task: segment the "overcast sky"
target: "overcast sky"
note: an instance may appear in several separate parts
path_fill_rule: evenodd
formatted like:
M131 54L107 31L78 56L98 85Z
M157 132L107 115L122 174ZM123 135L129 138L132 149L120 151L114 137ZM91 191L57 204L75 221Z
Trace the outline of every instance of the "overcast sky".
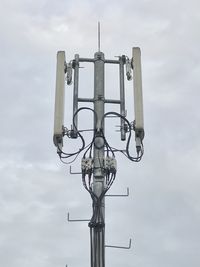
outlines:
M118 171L116 180L110 192L124 194L128 185L130 189L130 198L106 199L106 244L126 246L132 237L133 247L129 250L106 249L106 266L149 267L200 267L200 166L199 162L200 148L199 139L200 109L199 105L200 93L200 34L200 3L196 0L154 0L93 1L89 0L34 0L0 0L0 122L1 128L0 137L0 266L5 267L65 267L86 267L90 266L89 247L89 229L86 223L67 223L67 211L74 218L86 219L91 217L91 201L88 194L83 188L80 177L69 175L69 166L63 165L59 160L52 141L55 85L56 57L57 50L66 50L67 61L73 59L75 53L79 53L81 57L92 57L97 49L97 22L101 20L101 49L109 59L124 54L131 57L131 48L138 45L142 50L142 58L144 101L145 137L144 143L145 155L140 163L132 163L118 154ZM93 74L84 67L81 81L82 95L86 97L93 89L89 79ZM106 92L112 96L116 96L117 76L108 69ZM132 82L126 82L128 119L133 121L132 92ZM66 110L66 126L70 128L71 120L70 115L72 87L67 87L66 94L68 106ZM80 170L80 157L73 165L74 172ZM119 136L113 131L115 142L119 142Z

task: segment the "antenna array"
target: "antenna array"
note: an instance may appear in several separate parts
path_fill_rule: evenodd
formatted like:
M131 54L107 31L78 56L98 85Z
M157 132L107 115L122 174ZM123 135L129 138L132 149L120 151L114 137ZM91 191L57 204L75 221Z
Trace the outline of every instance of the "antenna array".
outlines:
M82 153L81 168L82 183L92 199L92 216L89 221L91 250L91 267L105 267L105 247L123 248L128 249L131 245L131 239L128 247L105 245L105 196L120 196L107 194L115 179L117 171L116 153L121 153L133 162L139 162L143 155L143 144L144 132L143 113L142 90L141 67L141 55L140 48L136 47L132 48L132 57L130 60L126 55L119 56L117 60L106 59L104 55L100 50L100 23L98 23L98 52L94 53L94 58L83 58L76 54L73 60L67 64L64 51L58 51L57 56L56 89L55 102L54 133L53 139L59 156L62 161L75 157ZM81 62L87 62L94 65L94 94L93 98L79 98L79 71ZM113 64L119 66L120 94L120 99L105 99L105 93L104 82L105 64ZM118 117L120 120L121 141L125 142L125 149L115 149L110 146L105 135L105 128L104 130L105 119L111 116ZM83 110L87 110L93 113L93 121L94 125L92 141L87 146L84 137L84 130L79 130L78 121L78 116ZM64 110L65 88L65 80L68 85L71 85L73 79L73 110L72 127L70 130L64 126ZM135 114L132 122L128 121L125 110L125 93L124 72L126 72L127 80L131 80L133 75L134 106ZM74 153L69 153L63 150L63 138L81 139L81 146ZM120 113L110 111L105 113L105 106L107 103L112 104L118 104L120 108ZM132 132L134 132L136 144L136 156L130 154L130 141L132 137ZM85 107L79 108L79 103L93 103L93 108ZM86 221L84 220L74 220L70 219L68 214L68 221Z

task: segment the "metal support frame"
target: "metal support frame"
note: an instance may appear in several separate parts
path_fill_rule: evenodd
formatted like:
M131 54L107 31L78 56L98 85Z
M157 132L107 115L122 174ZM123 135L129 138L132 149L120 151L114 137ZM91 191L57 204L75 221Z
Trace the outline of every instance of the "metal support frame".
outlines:
M94 130L104 132L104 122L101 121L104 115L104 105L108 103L111 104L116 104L120 105L120 113L122 116L126 116L125 107L124 78L124 64L125 62L124 57L126 56L119 57L119 60L109 60L104 58L104 54L98 50L95 54L93 59L87 58L82 58L77 54L75 55L75 59L73 60L74 76L73 110L73 115L78 111L78 102L90 102L94 104L94 110L97 115L97 121L94 120ZM130 248L130 244L129 247L110 246L105 245L105 226L100 230L95 228L91 228L91 267L105 267L105 247L121 248L126 249ZM94 64L94 98L79 98L78 95L79 62L88 62ZM105 63L112 64L119 64L120 90L120 100L116 99L105 99L104 88L104 67ZM94 147L94 164L93 187L93 191L95 195L100 196L104 188L105 180L105 176L104 172L102 168L104 157L104 147L100 148ZM121 118L121 140L126 140L126 135L124 121ZM76 138L76 131L78 128L78 114L74 119L74 124L73 128L74 134L74 138ZM105 199L103 198L102 202L101 211L105 220ZM105 195L108 197L121 197L129 195L129 190L127 187L127 193L123 195ZM68 215L68 222L76 222L89 221L87 220L69 219L69 212ZM78 172L73 172L70 165L70 174L81 174Z
M101 52L97 52L92 60L92 58L81 58L77 53L73 62L74 72L74 84L73 111L73 115L77 111L79 102L86 103L93 103L95 108L96 103L100 101L103 104L116 104L120 105L120 113L121 115L126 117L125 102L124 80L124 72L125 56L121 56L120 55L119 60L114 60L106 59L104 58L104 54ZM94 98L79 98L78 95L78 87L79 67L80 69L79 62L94 63L94 67L100 64L96 63L100 61L103 67L106 63L109 64L115 64L119 65L120 97L120 99L105 99L103 94L103 96L98 98L98 92L96 93L95 92L99 90L100 89L95 89L96 87L95 86L100 83L102 82L99 77L99 72L96 71L95 75L94 73L94 79L96 79L96 81L94 85L94 90L95 90L94 95ZM121 140L125 140L126 138L125 122L121 118ZM73 127L74 132L76 127L78 128L78 114L74 119L75 128ZM103 84L104 82L104 75L103 77ZM97 93L97 97L95 97L95 93L96 95Z
M125 116L125 100L124 83L124 70L125 56L121 56L123 57L119 57L119 69L120 85L120 101L121 99L120 106L120 114L123 116ZM123 119L121 119L121 139L123 142L126 138L125 123Z
M92 204L94 220L82 219L71 219L69 212L66 219L70 222L89 222L90 232L91 258L91 267L105 267L105 248L131 249L131 238L128 246L123 246L105 245L105 197L129 197L129 187L125 194L105 194L109 188L107 180L111 172L115 179L116 171L116 164L114 160L114 165L109 165L105 158L105 150L107 147L107 158L109 153L108 145L105 140L104 136L105 126L104 118L105 112L105 104L115 104L119 105L120 111L120 115L115 112L108 112L106 115L107 118L120 117L120 123L121 141L126 140L126 133L131 131L131 125L126 118L125 99L124 68L126 64L126 71L127 79L131 80L131 65L129 59L124 55L118 57L118 60L105 59L104 54L100 50L100 25L99 23L98 38L98 52L94 53L94 58L82 58L76 53L74 60L67 64L64 58L64 52L59 52L58 65L57 67L56 100L55 110L56 122L54 129L54 142L58 149L58 153L61 158L62 146L62 139L65 134L71 138L81 137L80 132L89 131L94 131L94 137L90 152L93 148L93 160L91 153L89 160L90 164L83 168L85 162L81 167L82 172L73 172L70 165L70 174L78 175L83 174L82 179L85 187L91 195L93 203ZM140 48L133 48L133 55L135 67L133 71L134 75L134 83L135 115L136 147L138 154L137 158L131 157L128 152L128 147L126 152L130 160L135 161L140 160L143 154L142 147L142 140L144 136L143 122L142 97L141 71L140 52ZM79 98L79 74L80 62L92 63L94 66L94 93L93 98ZM105 64L115 64L119 65L119 79L120 99L105 99L104 78ZM64 81L66 71L67 73L67 85L71 84L72 72L72 67L74 72L73 101L73 116L72 129L66 132L63 124L64 108L64 103L62 102L64 98ZM78 112L84 108L79 109L79 103L93 103L94 119L94 125L93 129L80 130L78 127ZM89 187L87 188L85 180L85 173L89 178ZM98 138L101 138L102 145L98 146ZM80 151L71 155L79 153L84 149L84 144ZM141 151L141 156L138 155Z
M104 122L101 121L104 115L104 54L101 52L97 52L94 56L95 60L94 65L94 110L97 115L97 122L94 116L94 128L96 128L97 132L100 131L104 132ZM105 267L105 226L100 230L97 228L91 228L91 267ZM99 197L104 189L105 177L104 170L102 169L104 157L104 146L101 148L96 148L94 145L94 153L93 157L94 163L93 188L94 194ZM102 201L101 212L105 221L105 202L103 197Z
M73 62L74 72L74 84L73 101L73 114L75 114L78 109L78 90L79 74L79 55L77 54L76 53L75 58ZM78 128L78 116L75 116L73 126L73 132L75 136L74 137L78 136L77 135L76 131Z

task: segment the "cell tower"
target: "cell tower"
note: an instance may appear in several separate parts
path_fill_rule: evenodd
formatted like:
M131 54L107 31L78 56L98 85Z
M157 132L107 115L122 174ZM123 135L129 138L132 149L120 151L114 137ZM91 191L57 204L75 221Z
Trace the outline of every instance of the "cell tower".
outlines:
M82 153L81 168L82 181L83 185L90 195L92 200L92 215L88 225L90 230L90 239L91 267L105 267L105 247L117 247L105 245L105 195L112 185L115 179L117 171L117 163L115 155L121 153L133 162L139 162L143 155L143 141L144 135L143 112L142 84L141 71L141 52L139 47L132 47L132 58L123 55L114 60L105 58L104 53L100 51L100 26L98 23L98 51L94 54L94 58L82 58L77 53L72 61L66 62L64 51L58 51L57 56L56 89L55 100L54 134L53 139L59 156L62 161L71 157L74 157ZM79 71L81 62L86 62L94 64L94 94L93 98L79 98ZM119 66L119 81L120 99L106 99L104 82L105 64L114 64ZM104 125L106 117L112 117L112 116L120 118L120 125L121 141L125 143L124 150L111 148L107 140L104 129ZM93 135L91 142L87 146L83 134L84 130L80 130L78 124L78 114L84 110L90 110L93 114L93 122L94 128L92 129ZM73 81L73 111L72 126L70 130L64 126L65 92L65 84L71 85ZM131 122L126 118L125 103L125 73L128 80L133 80L134 110L133 121ZM79 138L83 144L73 153L68 153L63 151L63 140L65 137L74 139ZM119 105L120 112L109 111L105 113L105 107L106 103ZM131 155L129 149L133 131L136 147L135 156ZM81 102L86 104L93 103L93 109L87 106L78 108ZM131 245L131 239L128 247L118 247L128 249ZM68 221L75 221L70 219L68 214Z

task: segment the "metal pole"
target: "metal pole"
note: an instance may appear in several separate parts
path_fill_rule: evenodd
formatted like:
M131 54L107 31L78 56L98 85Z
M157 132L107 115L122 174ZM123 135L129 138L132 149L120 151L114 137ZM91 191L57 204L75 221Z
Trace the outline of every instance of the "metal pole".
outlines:
M102 120L104 113L104 54L101 52L96 52L94 56L95 61L94 62L94 109L97 115L97 122L94 117L94 124L96 128L97 132L101 129L104 133L104 123ZM105 228L103 225L102 229L96 228L91 228L91 267L105 267L105 261L104 257L105 253ZM93 191L96 196L100 196L104 189L104 171L102 167L104 158L104 145L98 149L95 145L94 148L94 166L93 187ZM105 218L105 206L104 204L105 202L103 197L101 208L101 213L103 214L103 218Z
M121 100L120 107L120 114L123 116L125 116L125 100L124 83L124 61L123 56L121 57L119 57L119 63L120 61L119 68L120 85L120 102ZM125 124L124 120L122 118L121 121L121 140L125 140L126 139Z
M75 114L75 113L78 109L78 90L79 74L79 55L77 54L75 55L74 66L74 84L73 101L73 114ZM74 119L73 132L75 136L74 137L78 136L77 135L76 130L78 127L78 117L77 115Z

